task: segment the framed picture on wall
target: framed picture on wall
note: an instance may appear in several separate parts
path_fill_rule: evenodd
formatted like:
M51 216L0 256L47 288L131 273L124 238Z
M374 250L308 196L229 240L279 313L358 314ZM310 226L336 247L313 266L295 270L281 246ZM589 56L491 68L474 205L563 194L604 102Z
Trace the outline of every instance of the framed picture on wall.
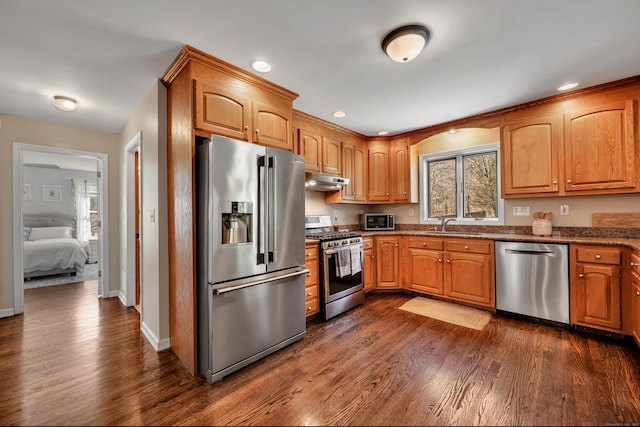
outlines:
M43 185L43 200L46 201L60 201L61 199L61 189L60 185Z
M22 192L23 196L23 200L27 201L31 200L31 185L29 184L23 184L23 188Z

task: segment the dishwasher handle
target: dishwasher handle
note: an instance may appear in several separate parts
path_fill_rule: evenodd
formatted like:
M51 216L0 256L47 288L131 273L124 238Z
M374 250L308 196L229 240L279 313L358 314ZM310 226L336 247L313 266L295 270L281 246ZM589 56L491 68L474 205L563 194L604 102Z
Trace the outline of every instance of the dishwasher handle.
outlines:
M523 255L529 255L550 256L556 256L556 253L553 251L543 251L529 250L509 249L505 249L505 253Z

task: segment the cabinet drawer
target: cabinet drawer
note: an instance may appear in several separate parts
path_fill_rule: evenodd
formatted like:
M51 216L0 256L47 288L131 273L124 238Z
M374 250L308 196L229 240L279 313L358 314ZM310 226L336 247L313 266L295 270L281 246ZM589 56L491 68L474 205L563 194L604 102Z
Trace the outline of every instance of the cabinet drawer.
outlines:
M318 287L319 286L315 285L313 286L309 286L305 288L305 300L309 301L310 300L314 298L317 298L318 294Z
M619 265L621 264L621 249L615 248L596 246L581 246L576 249L577 257L577 262Z
M491 254L491 241L485 240L464 240L456 239L454 240L445 240L445 247L447 251L458 252L463 252L485 254Z
M373 246L374 242L372 237L367 237L369 238L363 238L363 248L364 250L373 248Z
M439 239L420 237L408 237L407 239L409 248L421 249L442 250L443 248L443 240Z
M305 277L305 286L318 285L318 278L319 268L317 259L312 259L314 260L309 260L305 263L305 267L309 270Z
M317 313L319 309L319 302L317 298L312 298L314 299L307 300L305 306L305 311L307 316Z
M312 245L307 245L305 248L305 261L312 259L317 259L318 255L318 247L317 243Z

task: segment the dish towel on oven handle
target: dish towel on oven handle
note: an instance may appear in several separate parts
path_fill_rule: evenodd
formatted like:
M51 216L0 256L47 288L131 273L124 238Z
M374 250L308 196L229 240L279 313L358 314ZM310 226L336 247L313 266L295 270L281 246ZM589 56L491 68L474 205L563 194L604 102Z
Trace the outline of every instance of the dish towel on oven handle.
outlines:
M350 275L352 271L351 252L347 247L343 249L338 249L336 252L336 274L338 277L342 277Z
M351 274L356 274L360 272L362 268L361 265L361 247L359 246L354 246L350 248L351 256Z

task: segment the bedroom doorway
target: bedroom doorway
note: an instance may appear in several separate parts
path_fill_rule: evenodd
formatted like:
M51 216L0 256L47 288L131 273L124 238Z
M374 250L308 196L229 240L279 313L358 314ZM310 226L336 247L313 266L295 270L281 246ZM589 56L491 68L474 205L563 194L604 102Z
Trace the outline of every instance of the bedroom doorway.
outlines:
M108 297L108 265L107 194L107 175L108 163L106 154L79 151L68 149L18 143L14 143L13 158L14 192L14 306L15 315L24 311L24 288L42 285L68 283L98 279L98 297ZM67 233L72 235L82 249L84 267L54 264L59 260L53 260L51 265L34 262L25 251L27 243L31 246L41 243L39 237L59 238L50 233ZM32 285L26 285L25 277L34 276ZM49 272L57 273L60 268L64 274L39 276ZM78 269L71 274L67 272L68 268ZM33 236L27 236L27 227L29 232L36 231ZM25 224L25 220L30 221L28 228Z

